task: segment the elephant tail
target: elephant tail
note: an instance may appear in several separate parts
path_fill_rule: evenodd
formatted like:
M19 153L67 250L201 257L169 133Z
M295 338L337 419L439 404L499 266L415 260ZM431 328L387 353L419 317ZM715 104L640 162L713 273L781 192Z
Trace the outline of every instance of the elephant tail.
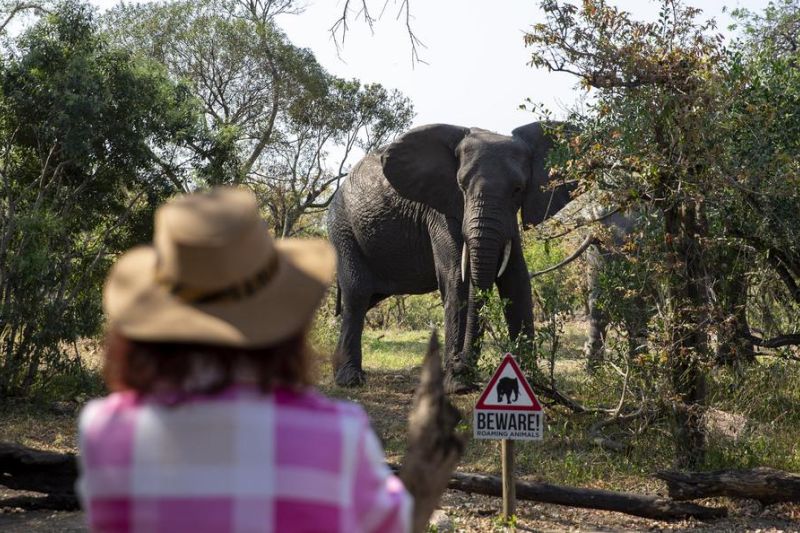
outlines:
M340 316L342 310L341 293L341 289L339 284L337 280L336 289L336 300L335 305L334 316Z

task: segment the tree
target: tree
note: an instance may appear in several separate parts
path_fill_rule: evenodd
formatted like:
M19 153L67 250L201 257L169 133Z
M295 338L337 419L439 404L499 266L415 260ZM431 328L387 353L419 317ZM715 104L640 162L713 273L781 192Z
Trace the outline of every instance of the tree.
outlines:
M670 369L678 466L698 467L703 463L704 439L700 423L705 397L710 338L715 337L720 355L727 357L746 355L750 341L772 347L800 341L796 334L765 340L750 334L746 311L747 280L759 276L779 276L788 292L770 301L796 299L800 198L797 192L797 154L800 147L800 124L797 113L800 91L795 37L798 24L798 3L788 0L772 5L762 17L740 12L747 36L726 49L721 36L713 34L714 22L698 22L699 10L685 6L680 0L662 0L658 22L641 22L599 0L585 0L581 7L550 0L541 3L547 18L525 38L533 49L532 64L575 75L594 98L586 113L575 113L571 118L580 123L581 133L570 145L571 159L559 169L580 180L582 189L596 188L625 207L632 205L646 213L657 211L661 216L646 218L657 223L645 233L656 238L642 242L646 253L640 257L661 293L664 328L659 344Z
M99 32L89 7L74 0L66 0L21 35L0 69L0 239L0 326L3 340L0 349L0 396L27 393L36 382L75 362L63 355L64 345L97 333L101 323L100 287L107 268L118 251L149 238L153 207L175 190L158 170L155 153L192 134L198 118L194 101L185 87L169 81L162 67L107 44Z
M586 0L581 8L551 0L541 3L547 19L526 36L527 45L534 47L531 64L577 76L584 87L596 90L590 115L573 117L581 123L582 132L572 144L573 159L565 171L581 180L583 187L596 186L624 202L643 202L663 213L661 240L651 251L650 262L664 288L666 328L661 343L669 365L676 397L673 406L675 417L676 460L680 466L698 467L704 459L704 436L699 422L705 397L705 362L708 358L709 270L703 251L709 244L706 197L718 177L715 161L718 149L711 134L718 99L714 89L724 56L720 37L708 34L714 25L695 21L700 10L686 7L678 0L661 0L660 19L654 23L639 22L601 0Z
M244 183L256 189L277 235L289 236L302 229L302 215L325 207L335 185L346 173L349 159L355 152L374 148L408 127L413 113L409 100L396 91L388 91L379 85L362 86L358 81L338 79L324 71L310 51L293 46L275 24L275 15L295 9L292 2L273 2L206 0L198 2L180 1L143 6L122 6L113 10L106 21L118 43L164 63L175 78L187 80L205 107L205 138L192 146L192 161L197 170L196 179L184 184L187 189L206 183Z
M760 290L758 301L766 303L754 314L768 338L750 336L757 344L770 347L800 344L800 335L785 332L800 327L797 312L800 305L800 248L797 243L800 232L800 163L797 158L800 148L800 74L797 67L800 57L797 38L800 27L800 4L795 0L773 2L760 16L743 10L734 13L743 28L743 36L732 49L726 68L729 108L720 126L729 143L725 161L728 183L719 218L726 220L726 235L758 268L751 268L751 276Z

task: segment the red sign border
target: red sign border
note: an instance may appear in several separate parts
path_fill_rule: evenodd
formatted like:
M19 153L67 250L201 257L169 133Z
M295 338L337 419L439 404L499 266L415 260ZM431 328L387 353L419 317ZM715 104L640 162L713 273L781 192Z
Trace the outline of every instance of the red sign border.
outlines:
M475 411L481 410L498 411L522 411L543 412L542 407L523 374L514 357L511 353L506 353L501 363L485 389L479 398L474 408ZM521 383L523 388L530 396L534 405L530 406L496 405L486 405L485 401L507 365L510 365Z

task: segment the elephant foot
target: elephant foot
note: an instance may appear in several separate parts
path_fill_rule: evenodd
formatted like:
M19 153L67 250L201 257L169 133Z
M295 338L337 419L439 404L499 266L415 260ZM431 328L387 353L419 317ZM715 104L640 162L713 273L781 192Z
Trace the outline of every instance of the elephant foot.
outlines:
M363 370L348 366L344 366L339 368L335 375L335 383L341 387L355 387L364 385L366 382L366 375Z
M471 365L467 363L466 358L463 354L455 354L447 359L445 366L444 389L447 394L465 394L478 390L478 386L475 382L475 375Z
M444 383L444 389L447 394L466 394L472 392L477 391L479 388L469 376L449 372L445 374Z
M600 343L595 343L587 342L584 346L584 352L586 359L586 370L590 375L594 375L602 366L604 359L604 346Z

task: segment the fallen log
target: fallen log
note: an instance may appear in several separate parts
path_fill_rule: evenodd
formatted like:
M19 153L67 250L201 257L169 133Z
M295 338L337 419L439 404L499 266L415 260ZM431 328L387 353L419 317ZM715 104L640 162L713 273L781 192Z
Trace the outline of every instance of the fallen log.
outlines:
M0 499L0 509L5 508L13 509L18 508L30 511L39 510L70 511L75 511L80 509L80 504L75 494L61 493L63 494L52 494L38 497L34 496L20 496L3 499Z
M723 517L727 515L727 509L720 507L709 507L683 502L678 502L655 496L598 489L579 488L536 482L516 481L516 496L518 500L527 500L567 506L620 512L641 517L662 520L674 520L692 517L703 520ZM500 477L457 472L451 477L448 488L469 492L501 497L502 487Z
M662 497L597 489L578 488L537 482L516 481L516 499L574 507L611 511L658 520L676 520L690 518L708 520L727 516L727 509L723 507L708 507L690 503L675 501ZM449 480L448 488L465 492L502 497L502 480L497 476L460 472L454 472ZM401 467L390 463L391 468L396 471Z
M685 500L721 496L755 499L764 504L783 502L800 502L800 476L782 471L764 467L747 470L730 470L686 473L673 471L662 471L657 473L656 477L665 481L671 498L678 500Z
M74 486L78 472L76 457L72 454L66 454L37 450L10 443L0 443L0 484L14 490L32 491L51 494L74 493Z

